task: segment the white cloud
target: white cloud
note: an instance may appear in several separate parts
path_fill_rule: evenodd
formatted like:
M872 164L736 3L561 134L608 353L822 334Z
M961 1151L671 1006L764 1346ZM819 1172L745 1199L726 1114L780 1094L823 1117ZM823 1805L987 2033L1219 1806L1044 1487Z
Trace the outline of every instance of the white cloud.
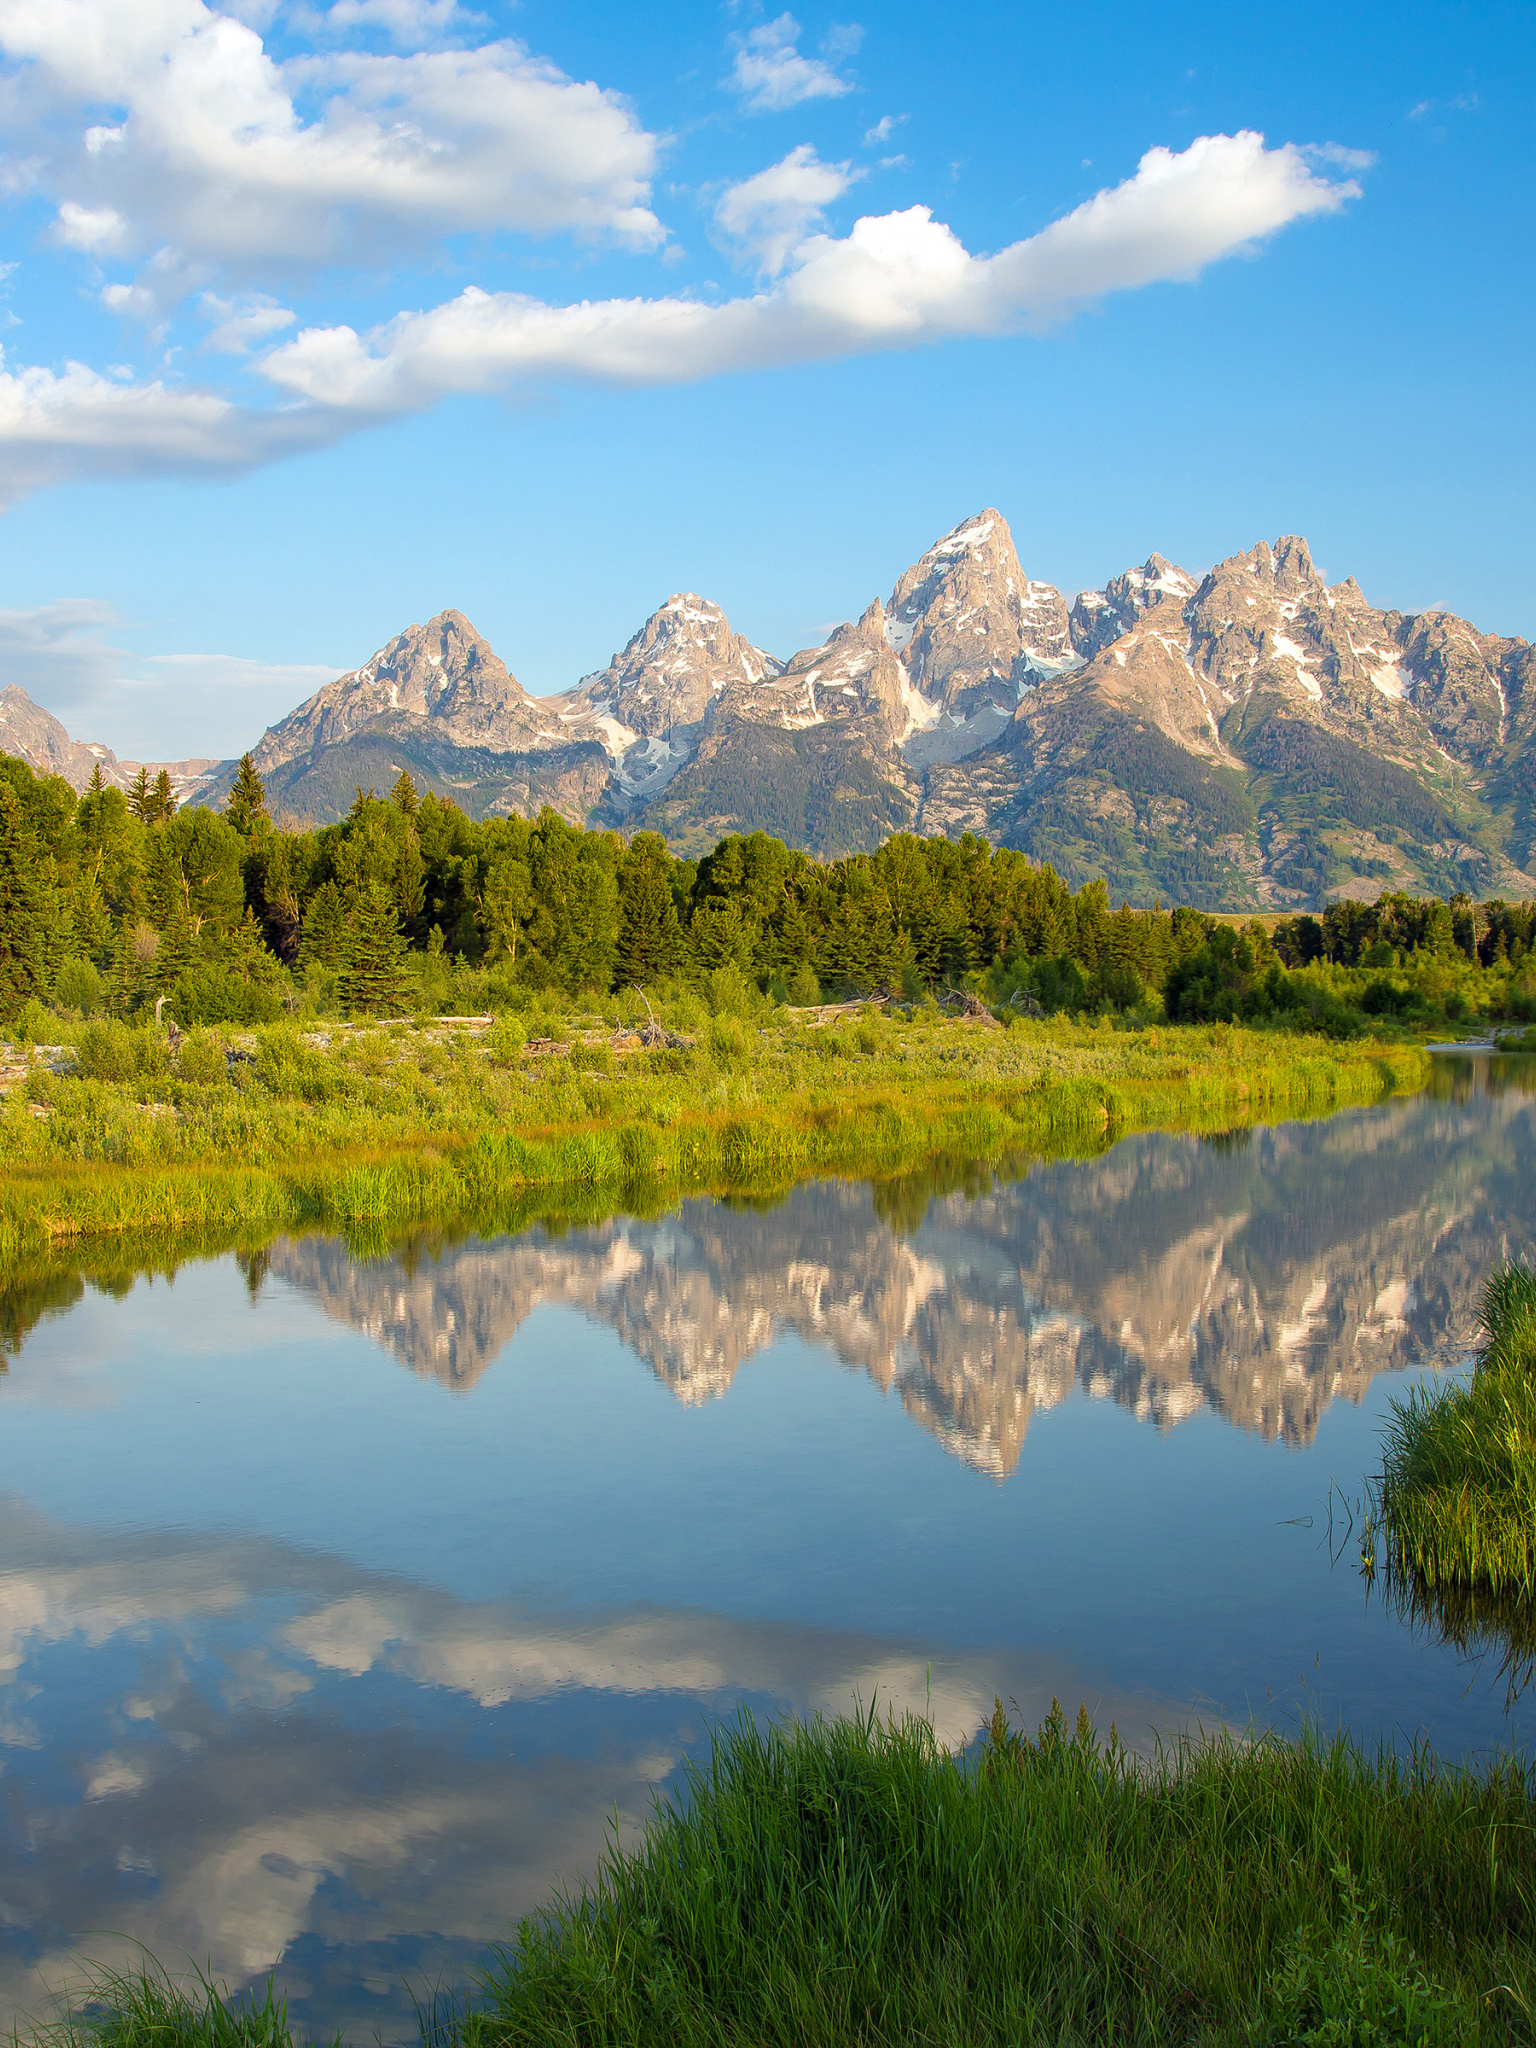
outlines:
M285 275L327 262L364 260L461 231L576 232L650 249L664 236L647 203L657 143L616 95L569 78L513 41L395 55L342 52L275 62L254 28L192 0L0 0L0 48L10 65L1 112L29 149L28 181L59 200L55 234L67 245L96 256L167 247L183 267L244 277ZM431 13L407 1L385 13L403 29Z
M797 47L802 28L788 11L772 21L731 39L735 62L726 86L742 95L748 110L758 112L782 111L816 98L842 97L852 90L852 82L839 74L827 60L802 56ZM849 48L845 33L833 46L834 56L846 54Z
M309 34L345 35L360 30L380 30L398 45L410 47L441 38L464 28L483 26L486 17L459 5L457 0L332 0L332 5L318 9L302 6L289 13L289 25Z
M1258 134L1201 138L1180 154L1157 148L1145 154L1136 174L1036 235L989 258L975 258L925 206L859 220L843 240L813 234L794 251L794 267L775 289L715 306L684 298L612 300L557 307L527 297L471 290L430 312L403 314L364 338L348 327L309 329L268 355L262 368L282 388L312 403L382 414L418 410L450 392L487 392L560 378L624 385L676 384L731 371L1044 326L1110 291L1195 276L1204 266L1310 214L1336 211L1359 187L1320 179L1291 144L1267 151Z
M224 300L211 293L204 293L201 303L203 312L217 323L205 339L204 349L239 356L295 323L297 317L294 312L262 294L251 294L238 301Z
M402 314L364 335L347 326L308 328L261 359L258 366L289 402L274 408L242 406L215 394L165 384L117 384L86 368L0 370L0 505L48 483L86 477L234 471L328 442L377 420L426 409L451 393L505 393L564 380L620 386L679 384L727 373L941 341L1041 329L1109 292L1193 277L1214 260L1254 246L1291 221L1339 210L1360 188L1321 176L1294 144L1266 150L1261 135L1201 137L1184 152L1149 150L1133 176L1035 235L991 257L974 257L925 206L860 219L845 238L812 233L793 250L785 276L770 289L715 305L680 296L550 304L527 296L471 289L432 310Z
M7 368L0 350L0 510L40 488L81 478L124 478L148 474L233 473L337 438L349 425L312 407L258 408L243 406L212 391L184 388L158 381L138 385L70 361L58 372L42 367Z
M803 143L774 165L724 190L715 208L715 223L723 235L742 249L766 276L778 275L813 226L820 226L824 208L843 194L863 173L852 169L848 163L830 164L820 162L813 146Z
M864 133L863 141L865 146L872 146L886 141L898 126L905 122L907 118L906 114L894 116L887 114Z

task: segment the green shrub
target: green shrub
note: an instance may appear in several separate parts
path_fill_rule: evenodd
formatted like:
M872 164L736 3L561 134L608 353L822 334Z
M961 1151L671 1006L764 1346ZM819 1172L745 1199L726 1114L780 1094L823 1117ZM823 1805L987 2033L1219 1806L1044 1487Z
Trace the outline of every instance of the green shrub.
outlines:
M22 1006L11 1028L13 1039L21 1045L60 1043L59 1019L36 998L31 996Z
M91 960L77 957L68 959L63 963L56 978L54 990L55 1000L60 1007L75 1010L88 1017L103 1008L104 994L103 978Z
M140 1071L140 1051L145 1035L118 1019L105 1018L89 1022L81 1032L76 1049L77 1072L88 1079L125 1083L138 1078Z
M822 999L822 992L816 975L809 963L802 963L794 972L788 983L788 999L791 1004L800 1007L818 1006Z
M489 1041L491 1056L499 1063L509 1065L515 1062L524 1050L529 1034L520 1016L514 1013L501 1013L492 1029Z
M752 1047L752 1036L739 1017L721 1014L711 1019L703 1038L703 1048L715 1065L728 1069L739 1069L747 1063Z
M228 1071L223 1040L215 1031L199 1030L187 1037L177 1057L177 1069L182 1079L196 1085L224 1084L228 1079Z

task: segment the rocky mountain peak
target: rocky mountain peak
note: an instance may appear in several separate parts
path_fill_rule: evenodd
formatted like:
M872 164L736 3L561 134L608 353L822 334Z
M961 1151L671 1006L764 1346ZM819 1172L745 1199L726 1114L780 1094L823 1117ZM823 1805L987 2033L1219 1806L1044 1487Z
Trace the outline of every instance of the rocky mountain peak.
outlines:
M399 633L360 667L323 687L265 735L254 756L258 772L267 773L300 755L342 742L368 724L393 718L432 720L437 731L459 745L515 750L537 743L542 720L529 694L462 613L451 609Z
M147 763L118 759L112 750L100 744L74 741L62 723L51 713L35 703L18 684L0 688L0 751L24 761L40 776L59 776L77 791L84 791L98 767L107 786L130 790L142 765L153 780L163 766L169 773L178 804L194 797L203 801L216 761L207 758Z
M1073 604L1069 621L1071 645L1080 658L1091 659L1134 626L1144 612L1172 598L1186 603L1196 592L1195 580L1161 554L1153 553L1140 568L1129 568L1110 580L1103 590L1080 591Z
M990 732L974 731L973 744L979 744L1010 715L1021 691L1043 676L1076 666L1064 600L1055 586L1029 579L1020 564L1008 524L996 508L987 508L936 542L897 582L885 611L884 632L888 646L902 664L913 689L953 726L972 727L980 717Z
M613 744L632 745L637 738L663 737L698 724L721 694L735 684L750 687L779 672L783 664L733 631L720 606L691 592L675 594L656 610L606 668L583 678L573 695L567 716L586 714L613 723Z

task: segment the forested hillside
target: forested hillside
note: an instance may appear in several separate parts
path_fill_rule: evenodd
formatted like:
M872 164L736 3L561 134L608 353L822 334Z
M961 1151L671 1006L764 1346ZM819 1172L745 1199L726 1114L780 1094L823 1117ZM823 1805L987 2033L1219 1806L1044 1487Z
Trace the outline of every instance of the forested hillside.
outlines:
M1536 1018L1536 906L1394 896L1240 928L1188 908L1116 908L1102 880L1071 892L1052 867L967 834L955 841L896 834L876 850L822 863L762 833L725 837L700 861L675 859L654 832L581 831L555 813L477 821L402 774L388 799L361 790L342 821L319 829L279 829L247 757L224 810L176 806L168 782L120 791L97 777L80 797L64 782L0 755L0 1015L46 1030L36 1006L148 1021L157 1005L180 1025L255 1023L298 1011L372 1013L519 1006L549 988L572 992L694 980L716 997L733 988L802 1004L829 995L886 991L913 1000L962 989L1028 1012L1110 1013L1134 1020L1274 1020L1347 1034L1369 1019Z

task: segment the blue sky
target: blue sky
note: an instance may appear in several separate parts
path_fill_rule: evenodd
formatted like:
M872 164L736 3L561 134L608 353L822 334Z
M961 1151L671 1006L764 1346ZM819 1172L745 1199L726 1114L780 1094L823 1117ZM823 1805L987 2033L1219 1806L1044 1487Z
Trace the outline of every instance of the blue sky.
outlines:
M1278 532L1305 532L1325 570L1402 609L1448 604L1490 630L1532 636L1533 11L1527 6L1294 5L1285 9L879 5L458 5L446 0L43 0L0 0L6 280L0 407L0 670L85 736L149 757L237 751L294 702L411 622L456 605L538 694L598 667L674 589L710 595L751 638L784 655L860 609L938 535L986 503L1007 514L1027 571L1075 591L1159 549L1193 570Z

